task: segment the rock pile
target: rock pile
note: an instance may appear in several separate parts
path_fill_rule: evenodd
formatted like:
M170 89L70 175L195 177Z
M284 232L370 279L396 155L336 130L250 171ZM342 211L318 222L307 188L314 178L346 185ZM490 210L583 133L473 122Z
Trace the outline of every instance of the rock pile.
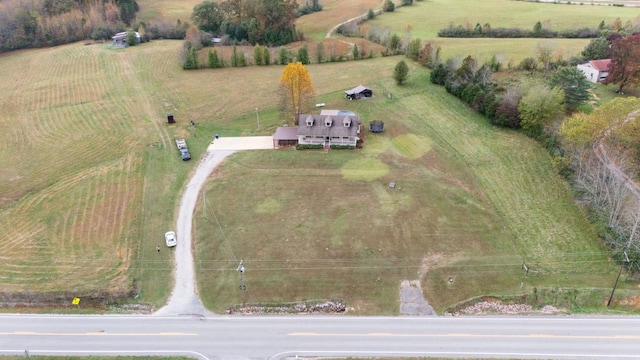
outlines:
M340 314L346 312L346 306L343 302L330 300L317 303L299 303L272 305L257 305L235 306L227 309L227 314L236 315L247 315L270 314Z
M560 310L550 305L545 306L541 309L534 309L531 305L525 304L505 304L495 301L482 301L469 306L453 313L445 314L455 316L464 315L477 315L500 314L508 315L533 313L544 314L555 314L560 312Z

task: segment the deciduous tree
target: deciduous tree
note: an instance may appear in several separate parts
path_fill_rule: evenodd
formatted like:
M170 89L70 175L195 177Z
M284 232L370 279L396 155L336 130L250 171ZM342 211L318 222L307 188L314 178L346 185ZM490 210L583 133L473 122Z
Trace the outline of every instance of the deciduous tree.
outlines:
M606 59L610 57L609 50L609 43L606 38L602 37L592 39L589 43L581 53L584 60L591 60Z
M309 104L315 93L311 79L307 69L301 62L296 62L287 64L280 79L280 94L284 112L294 118L294 122L298 122L298 116Z
M532 87L524 97L520 101L518 105L518 110L520 114L521 124L522 128L530 133L534 137L541 135L546 127L558 119L563 114L563 91L559 88L550 89L545 86L541 85Z
M191 15L191 20L202 30L213 33L217 33L220 29L221 25L225 19L224 14L220 6L215 2L207 0L195 6Z
M634 86L640 84L640 33L621 39L614 41L611 46L611 56L610 71L604 83L612 83L618 85L618 91L622 92L625 86Z

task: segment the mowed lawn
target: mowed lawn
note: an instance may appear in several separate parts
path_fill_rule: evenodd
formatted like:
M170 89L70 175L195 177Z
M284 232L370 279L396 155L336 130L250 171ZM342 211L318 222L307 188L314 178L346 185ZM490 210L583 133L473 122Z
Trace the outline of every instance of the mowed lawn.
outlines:
M535 142L515 132L495 128L437 87L429 84L426 70L414 68L409 85L399 88L387 80L396 58L380 58L366 61L308 66L313 79L323 84L329 77L341 82L348 74L351 84L364 83L374 88L375 98L352 103L344 99L341 92L318 91L328 107L351 110L361 115L366 124L373 119L385 120L385 133L373 135L364 130L364 149L357 151L303 151L287 150L243 153L232 156L214 175L198 206L196 222L197 243L196 254L200 293L207 305L218 312L242 301L237 263L244 260L245 302L280 302L334 298L345 300L356 314L395 314L398 310L400 280L422 279L428 300L438 310L474 296L490 294L521 294L535 287L574 287L603 288L609 286L616 269L573 201L569 188L552 169L549 154ZM523 262L539 275L526 278L522 269ZM393 101L383 96L383 89L393 92ZM374 76L369 69L374 65L380 70Z

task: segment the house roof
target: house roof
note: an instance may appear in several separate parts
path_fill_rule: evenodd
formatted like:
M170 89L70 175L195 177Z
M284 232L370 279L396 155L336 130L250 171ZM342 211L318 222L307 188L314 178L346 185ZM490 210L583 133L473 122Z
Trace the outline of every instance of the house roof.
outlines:
M273 137L274 140L297 140L297 135L298 127L278 127Z
M367 90L371 91L372 90L362 85L360 85L350 90L345 91L346 94L349 95L354 94L358 94L362 92Z
M611 59L602 59L600 60L592 60L589 62L593 68L601 72L609 71L609 67L610 65Z
M359 116L355 115L321 115L301 114L299 117L299 125L297 129L297 135L310 136L333 137L348 137L357 136L360 124ZM345 119L351 120L351 125L347 127L343 125ZM307 126L307 120L313 120L313 126ZM332 121L332 126L326 126L326 122L328 120Z

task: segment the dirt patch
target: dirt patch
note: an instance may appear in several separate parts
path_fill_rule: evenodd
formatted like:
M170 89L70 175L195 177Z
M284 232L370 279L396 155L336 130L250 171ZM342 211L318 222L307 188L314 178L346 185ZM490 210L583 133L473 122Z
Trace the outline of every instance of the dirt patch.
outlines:
M616 302L620 305L632 307L636 309L640 309L640 295L636 295L638 296L634 296L626 298Z
M440 253L433 254L428 254L428 256L423 259L422 264L418 272L420 279L424 278L430 268L437 267L450 264L460 260L461 257L456 255L446 256Z

